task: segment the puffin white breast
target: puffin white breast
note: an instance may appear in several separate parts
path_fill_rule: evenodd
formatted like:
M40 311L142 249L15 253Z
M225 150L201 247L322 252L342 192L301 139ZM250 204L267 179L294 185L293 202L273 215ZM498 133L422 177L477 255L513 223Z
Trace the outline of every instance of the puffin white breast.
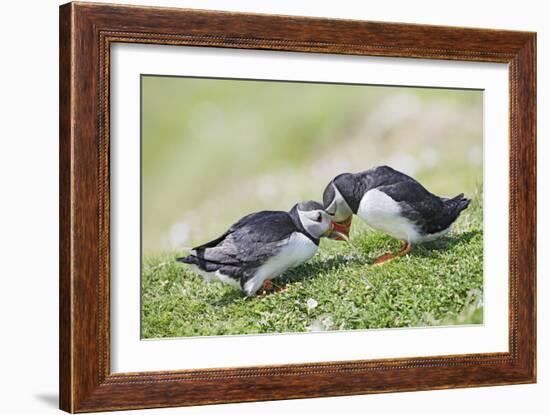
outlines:
M273 279L288 269L299 265L313 257L317 251L318 246L306 236L299 232L293 232L289 238L281 242L279 251L264 264L260 266L253 277L245 283L244 288L247 293L255 293L266 279Z
M375 229L386 233L394 238L413 243L417 241L420 237L417 227L414 223L402 215L402 210L398 202L385 193L376 189L372 189L365 193L360 203L357 213L368 225Z

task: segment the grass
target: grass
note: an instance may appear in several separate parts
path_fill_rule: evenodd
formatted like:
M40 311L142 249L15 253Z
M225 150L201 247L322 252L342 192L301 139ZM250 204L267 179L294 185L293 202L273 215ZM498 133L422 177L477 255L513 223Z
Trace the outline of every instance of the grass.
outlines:
M176 262L177 252L145 258L142 272L142 338L149 338L318 331L323 330L343 330L483 323L483 237L481 196L479 191L469 208L463 213L448 236L431 243L416 247L406 256L376 267L371 266L374 259L389 250L398 252L400 243L381 233L372 231L358 219L354 219L350 244L322 239L319 251L312 260L283 274L275 282L286 287L282 292L250 298L245 297L240 291L218 282L208 284L190 271L188 267Z

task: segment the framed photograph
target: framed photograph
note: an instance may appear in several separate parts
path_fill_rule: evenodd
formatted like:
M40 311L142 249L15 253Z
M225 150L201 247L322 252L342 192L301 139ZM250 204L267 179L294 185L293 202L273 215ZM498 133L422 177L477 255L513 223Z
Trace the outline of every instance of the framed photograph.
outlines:
M68 413L527 383L536 382L536 72L536 34L525 32L98 4L70 3L60 7L60 407Z

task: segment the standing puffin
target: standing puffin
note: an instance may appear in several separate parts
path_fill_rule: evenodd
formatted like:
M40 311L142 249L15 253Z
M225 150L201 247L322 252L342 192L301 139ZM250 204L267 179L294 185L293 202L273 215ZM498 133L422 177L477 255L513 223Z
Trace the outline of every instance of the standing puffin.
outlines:
M415 244L431 241L447 233L461 212L468 207L470 201L461 194L451 198L440 197L431 193L413 178L388 166L378 166L357 174L345 173L334 178L325 188L323 199L325 210L333 217L335 230L348 236L351 225L352 214L356 214L370 226L404 242L402 249L398 254L387 253L376 259L374 264L381 264L397 256L406 255Z
M297 203L289 212L279 211L262 211L250 214L240 219L218 238L191 250L190 255L177 259L177 261L192 265L195 272L209 281L215 278L242 289L247 296L252 296L263 286L269 290L270 281L290 268L297 266L310 259L317 253L320 237L333 235L333 222L320 203L313 201Z

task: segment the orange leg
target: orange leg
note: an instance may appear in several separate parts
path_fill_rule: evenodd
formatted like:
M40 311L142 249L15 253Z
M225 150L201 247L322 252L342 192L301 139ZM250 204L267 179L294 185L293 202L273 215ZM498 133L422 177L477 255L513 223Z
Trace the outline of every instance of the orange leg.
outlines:
M269 292L273 291L273 284L271 280L270 279L266 279L263 284L261 290L263 292Z
M412 245L405 241L399 253L395 254L391 253L387 253L379 257L374 261L373 265L380 265L388 261L397 257L403 256L410 252L411 248L412 250Z
M263 284L261 289L260 290L262 294L275 293L277 293L282 291L286 288L284 286L280 286L276 284L273 283L270 279L266 279Z

